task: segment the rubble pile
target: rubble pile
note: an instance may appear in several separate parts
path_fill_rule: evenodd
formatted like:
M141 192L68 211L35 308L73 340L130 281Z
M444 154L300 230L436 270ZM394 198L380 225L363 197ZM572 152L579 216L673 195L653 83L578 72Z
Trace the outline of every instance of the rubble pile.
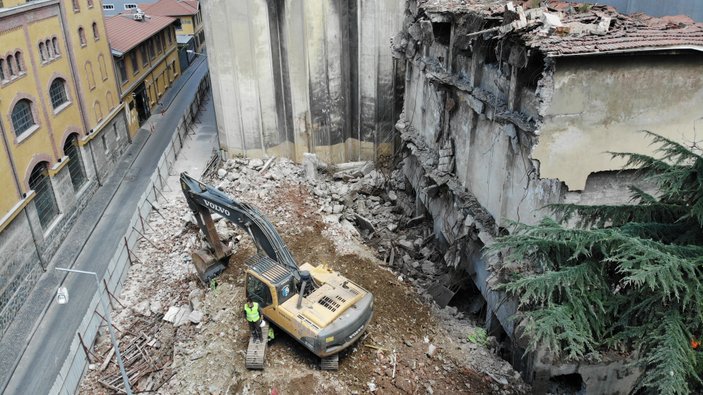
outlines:
M207 246L203 235L199 231L174 178L168 182L174 185L144 224L138 251L133 251L133 264L120 299L125 308L115 307L115 321L119 327L129 327L136 321L151 320L154 333L172 333L171 341L161 341L162 370L170 372L166 379L152 383L149 390L161 393L270 393L274 388L282 393L525 393L529 391L516 372L493 352L489 343L481 344L468 340L476 325L455 308L433 308L425 290L447 268L433 243L429 219L411 217L415 203L405 191L403 177L397 172L381 172L365 161L329 167L309 154L302 166L285 159L232 159L221 164L206 181L238 200L255 205L276 226L298 262L326 263L373 293L376 300L374 318L363 338L341 354L339 372L319 371L317 358L294 340L279 332L268 350L264 372L246 371L243 363L249 332L241 310L244 302L244 261L257 251L248 234L213 214L219 236L234 252L227 270L209 285L198 281L189 252ZM97 372L90 371L81 386L85 393L111 392ZM97 350L107 351L110 343L101 341ZM120 345L127 346L123 333Z

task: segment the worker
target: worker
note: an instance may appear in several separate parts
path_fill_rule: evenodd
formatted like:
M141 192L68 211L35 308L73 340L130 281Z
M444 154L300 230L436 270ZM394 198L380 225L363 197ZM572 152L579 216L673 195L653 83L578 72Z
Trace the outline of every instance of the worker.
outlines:
M259 304L252 300L251 296L247 296L247 302L244 307L245 315L249 325L252 335L257 343L262 341L261 319L261 315L259 311Z
M691 346L694 350L701 351L703 348L702 346L701 348L701 341L695 338L691 339Z

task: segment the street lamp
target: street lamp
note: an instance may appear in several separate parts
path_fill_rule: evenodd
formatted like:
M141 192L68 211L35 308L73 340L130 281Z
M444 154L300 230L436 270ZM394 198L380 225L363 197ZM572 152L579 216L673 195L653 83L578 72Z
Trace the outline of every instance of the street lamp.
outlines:
M207 55L202 53L197 52L192 50L187 50L185 51L189 54L194 54L194 55L207 57Z
M115 354L124 384L127 395L132 395L132 392L128 377L124 367L123 361L120 353L119 348L113 328L110 311L100 292L100 282L97 274L94 272L63 268L55 267L56 270L74 273L93 275L96 281L97 288L99 299L102 305L106 319L108 323L108 328ZM57 304L67 304L69 299L67 287L59 287L56 298Z

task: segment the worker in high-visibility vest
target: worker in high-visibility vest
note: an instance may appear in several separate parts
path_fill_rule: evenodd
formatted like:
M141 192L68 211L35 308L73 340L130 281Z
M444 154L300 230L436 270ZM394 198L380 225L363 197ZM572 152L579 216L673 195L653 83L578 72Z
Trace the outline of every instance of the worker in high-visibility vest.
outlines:
M256 301L255 303L249 295L247 298L247 302L244 306L245 315L251 331L254 338L255 336L255 341L258 342L262 341L261 320L261 315L259 311L259 305Z

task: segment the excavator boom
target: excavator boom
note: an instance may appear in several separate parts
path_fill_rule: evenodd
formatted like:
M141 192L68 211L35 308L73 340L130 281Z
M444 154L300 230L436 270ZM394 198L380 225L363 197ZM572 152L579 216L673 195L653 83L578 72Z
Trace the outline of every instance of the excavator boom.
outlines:
M273 260L297 273L298 273L298 265L281 237L272 224L255 207L245 203L238 202L220 191L193 178L184 172L180 177L181 187L188 203L196 218L198 225L206 236L215 253L215 260L221 262L227 259L229 255L225 247L220 241L214 228L214 224L209 212L215 212L245 230L253 239L259 252L263 252ZM201 272L201 279L207 283L210 279L203 277Z

